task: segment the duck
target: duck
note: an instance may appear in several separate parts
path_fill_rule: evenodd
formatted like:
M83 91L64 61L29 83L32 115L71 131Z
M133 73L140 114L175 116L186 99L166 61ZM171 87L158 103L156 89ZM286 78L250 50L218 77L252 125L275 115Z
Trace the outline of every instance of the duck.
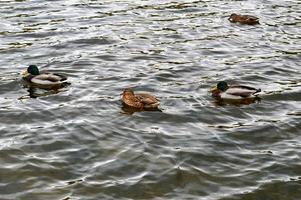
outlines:
M257 98L259 92L261 92L261 89L257 89L249 86L239 85L233 85L229 86L226 81L219 81L216 86L211 89L212 96L218 98L222 99L235 100L241 100L246 99Z
M37 87L43 89L57 89L65 86L69 84L71 84L66 82L67 78L66 76L59 74L42 71L41 73L36 65L29 65L28 68L21 73L23 78L26 82L30 84L30 86Z
M159 100L154 96L150 94L146 93L134 93L133 89L127 88L123 90L121 99L124 104L130 107L142 110L146 110L151 109L149 110L156 109L157 109L160 104Z
M259 24L259 18L254 16L248 15L241 15L233 13L233 15L232 13L228 19L230 22L235 23L245 24L250 25L254 25Z

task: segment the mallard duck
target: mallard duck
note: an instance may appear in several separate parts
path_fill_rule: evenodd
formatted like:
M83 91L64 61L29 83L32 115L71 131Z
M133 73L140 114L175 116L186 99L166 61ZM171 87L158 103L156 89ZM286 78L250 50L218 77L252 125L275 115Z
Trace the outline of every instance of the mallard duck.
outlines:
M228 86L228 84L224 81L222 81L218 83L217 86L211 89L212 96L215 97L223 99L238 100L252 98L256 98L257 96L256 94L262 91L260 90L262 89L258 89L251 87L247 86L237 85Z
M126 88L128 89L124 89L122 95L121 100L122 98L122 102L128 106L135 108L141 109L156 109L159 105L160 103L156 97L150 94L145 93L141 93L135 94L134 93L132 89Z
M23 79L29 83L32 86L44 89L57 89L66 85L71 84L66 82L63 82L67 80L67 77L63 75L54 73L46 72L40 72L37 66L35 65L28 65L30 66L26 70L22 72Z
M234 23L238 23L252 25L259 24L259 18L255 17L256 16L245 15L241 15L233 13L233 15L232 13L228 19L230 22Z

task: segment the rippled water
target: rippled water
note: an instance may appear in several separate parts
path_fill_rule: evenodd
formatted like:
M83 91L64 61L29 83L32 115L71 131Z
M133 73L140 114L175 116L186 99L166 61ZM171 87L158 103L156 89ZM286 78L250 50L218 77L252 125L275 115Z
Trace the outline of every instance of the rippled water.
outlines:
M207 0L203 1L183 0L178 2L169 0L154 1L106 0L57 0L53 1L35 0L0 0L0 89L1 93L0 100L0 200L31 199L85 200L104 199L191 199L222 200L239 199L252 200L301 199L301 163L300 158L301 134L301 74L300 70L301 48L301 4L300 0L282 1L271 0L221 1ZM71 85L58 92L39 91L36 98L31 98L27 89L23 87L19 73L30 64L37 64L40 68L68 75ZM262 101L247 105L220 104L214 101L207 90L219 80L226 80L232 83L246 84L263 89ZM126 87L132 87L136 90L154 93L161 101L162 112L141 112L129 113L122 109L119 93ZM254 15L260 18L261 25L249 26L229 23L227 17L233 12Z

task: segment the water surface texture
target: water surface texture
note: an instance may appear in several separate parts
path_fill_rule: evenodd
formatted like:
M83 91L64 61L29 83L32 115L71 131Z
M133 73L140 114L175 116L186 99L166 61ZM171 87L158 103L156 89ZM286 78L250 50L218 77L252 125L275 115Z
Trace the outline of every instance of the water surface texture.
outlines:
M148 199L255 200L297 200L301 198L301 74L300 70L301 50L301 1L251 0L239 1L195 0L139 0L135 1L127 0L0 0L0 7L0 169L0 200L42 200ZM41 68L67 75L72 85L57 92L36 91L34 96L23 85L19 73L30 64L36 64ZM246 105L236 105L217 102L210 96L209 89L220 80L262 88L262 101ZM129 112L121 107L120 94L127 87L155 94L161 101L162 112ZM261 24L254 26L231 24L226 18L232 13L252 14L259 17Z

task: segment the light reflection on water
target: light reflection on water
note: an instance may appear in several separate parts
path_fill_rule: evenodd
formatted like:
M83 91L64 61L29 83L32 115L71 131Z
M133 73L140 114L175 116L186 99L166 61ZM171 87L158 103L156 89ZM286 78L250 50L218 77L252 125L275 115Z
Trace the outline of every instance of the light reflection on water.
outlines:
M0 70L0 103L0 159L1 199L245 199L297 199L300 195L300 100L300 37L299 30L301 5L300 1L230 1L224 2L210 1L97 1L87 0L53 1L7 0L0 3ZM42 68L68 75L71 85L58 93L42 93L36 98L29 98L29 90L23 87L18 73L30 64L36 64ZM217 102L209 96L209 88L220 80L260 87L263 92L261 101L237 105ZM125 87L132 87L136 90L154 93L161 101L162 112L124 112L119 95ZM234 12L259 16L261 24L256 26L246 26L228 23L227 17Z

